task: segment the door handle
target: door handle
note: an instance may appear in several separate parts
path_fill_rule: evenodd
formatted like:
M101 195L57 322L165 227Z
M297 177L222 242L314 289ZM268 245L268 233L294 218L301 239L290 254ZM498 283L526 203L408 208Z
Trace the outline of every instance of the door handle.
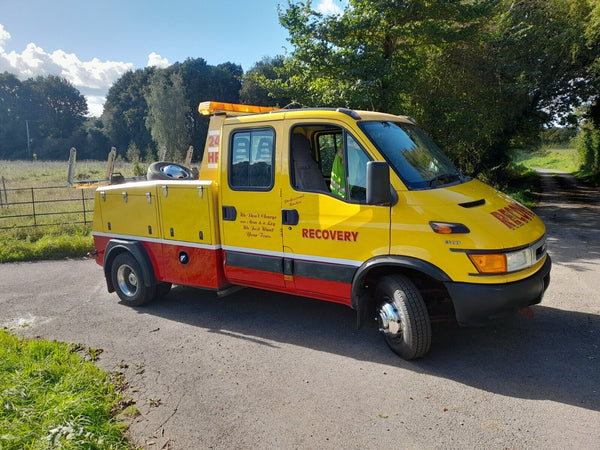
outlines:
M283 209L282 212L282 224L285 225L297 225L299 222L299 215L297 210L295 209Z
M222 216L223 220L228 221L235 221L237 217L237 212L235 207L233 206L223 206L222 209Z

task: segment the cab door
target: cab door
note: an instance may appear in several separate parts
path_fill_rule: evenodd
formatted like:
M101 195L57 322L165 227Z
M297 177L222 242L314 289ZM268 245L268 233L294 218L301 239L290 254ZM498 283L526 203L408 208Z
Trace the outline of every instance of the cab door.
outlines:
M288 159L281 165L289 168L289 182L282 185L282 209L285 277L288 285L293 285L297 293L350 305L352 280L358 267L371 257L389 253L390 206L366 205L366 164L372 158L361 143L351 133L341 126L329 123L304 125L300 123L291 129Z
M281 224L280 189L276 182L276 133L274 127L256 126L249 125L246 128L224 126L222 139L227 146L227 153L221 164L221 220L222 246L224 253L224 269L227 279L236 283L265 288L281 289L284 287Z

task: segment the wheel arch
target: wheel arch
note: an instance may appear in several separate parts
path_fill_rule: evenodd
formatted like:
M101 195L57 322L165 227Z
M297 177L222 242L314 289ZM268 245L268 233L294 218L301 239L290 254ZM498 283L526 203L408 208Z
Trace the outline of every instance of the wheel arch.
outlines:
M157 283L152 262L143 244L139 241L122 240L118 239L111 239L106 247L103 266L108 292L114 293L115 289L112 281L111 272L112 263L117 255L126 252L130 253L138 262L143 273L144 285L148 287L155 285Z
M406 256L386 255L372 258L361 265L357 270L353 279L351 294L352 308L356 310L357 314L357 328L360 328L369 318L369 314L372 309L374 288L377 280L386 275L393 274L403 274L412 280L419 279L433 280L441 288L445 290L443 283L452 279L440 268L426 261L417 258Z

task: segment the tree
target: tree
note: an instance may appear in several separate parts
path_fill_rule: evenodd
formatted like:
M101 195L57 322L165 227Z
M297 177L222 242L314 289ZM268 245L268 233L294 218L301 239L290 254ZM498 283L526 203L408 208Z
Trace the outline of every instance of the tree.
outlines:
M122 155L132 142L140 149L154 148L154 143L149 130L146 126L146 118L148 114L148 107L144 93L148 86L150 77L157 69L153 67L128 72L119 78L110 88L105 103L102 118L111 145L116 147Z
M167 69L171 73L179 73L183 78L189 109L188 119L191 130L191 144L195 149L195 156L201 159L207 133L209 119L200 115L198 109L200 102L208 100L239 103L239 92L241 85L240 81L243 73L241 66L229 62L214 66L208 65L203 58L188 58L182 63L176 63Z
M4 72L0 77L0 158L5 159L13 158L18 156L25 157L27 148L26 131L26 127L24 115L24 103L25 89L20 81L14 75Z
M33 96L33 108L37 109L34 113L39 119L40 123L39 127L45 137L50 138L65 139L74 134L82 125L88 112L87 102L84 96L68 81L58 76L50 76L44 77L40 76L34 79L28 79L23 84L31 89Z
M190 111L188 105L186 91L183 84L183 77L177 73L168 74L164 71L159 70L154 73L150 79L150 84L145 96L148 107L148 115L146 119L146 125L150 132L154 141L159 148L166 147L167 151L167 159L177 160L181 161L190 143L191 137L189 119Z
M534 114L542 114L539 118L548 120L555 118L567 120L574 109L597 95L597 78L594 74L594 63L600 57L600 35L594 31L593 12L599 9L598 0L513 0L504 2L504 10L498 20L498 33L495 42L497 67L503 79L512 81L516 86L528 94L527 108Z
M516 142L526 143L539 136L540 126L557 117L565 117L573 106L590 99L598 92L593 70L599 66L598 25L598 0L527 0L493 1L399 0L351 0L344 13L338 16L325 16L311 9L311 1L290 3L280 15L281 24L288 29L293 50L275 81L261 78L261 84L273 95L288 95L295 100L313 106L344 106L407 114L416 118L446 149L463 170L474 175L495 176L506 162L509 147Z
M498 84L490 63L490 20L496 12L492 4L478 2L395 0L371 0L367 1L353 1L341 16L325 16L310 9L310 2L291 4L279 18L290 33L290 41L294 47L291 57L285 61L282 79L266 84L273 94L286 92L296 100L308 105L345 106L358 109L372 109L413 116L441 142L465 171L477 174L486 166L495 166L496 161L485 161L484 157L494 134L500 134L496 124L504 122L492 114L503 111L504 105L484 105L486 100L497 100Z
M104 124L99 118L88 118L84 124L81 137L75 145L78 152L78 158L83 159L89 159L104 160L106 159L111 147L109 139L105 132Z
M600 101L597 99L587 108L581 128L580 134L577 138L577 148L580 155L583 170L587 173L594 176L600 182Z
M284 56L277 56L273 58L266 57L257 63L244 75L240 92L240 101L245 104L261 105L266 106L270 105L283 107L291 103L291 99L286 96L277 97L270 94L269 90L264 86L268 83L279 79L279 76L284 66ZM277 70L281 71L278 74Z
M180 77L182 81L181 86L187 111L181 125L185 131L186 144L184 150L190 145L194 145L196 158L202 156L209 120L198 113L198 106L201 101L210 100L233 102L239 102L240 81L243 72L240 66L232 63L226 63L215 66L208 65L203 58L188 58L182 63L178 62L164 69L150 68L126 73L110 88L105 105L102 120L111 143L123 152L133 143L139 149L151 149L153 153L156 149L157 138L151 133L152 129L158 130L161 115L157 112L162 107L167 108L166 104L155 103L154 114L150 110L148 99L152 98L156 101L160 89L173 89L172 75ZM159 74L155 80L154 90L151 84L155 74ZM147 153L144 159L151 159ZM158 89L158 84L162 84L162 88Z
M63 158L80 134L87 110L86 99L66 80L57 76L39 77L21 82L13 75L5 73L0 76L0 156L13 159L19 158L28 159L35 152L40 159Z

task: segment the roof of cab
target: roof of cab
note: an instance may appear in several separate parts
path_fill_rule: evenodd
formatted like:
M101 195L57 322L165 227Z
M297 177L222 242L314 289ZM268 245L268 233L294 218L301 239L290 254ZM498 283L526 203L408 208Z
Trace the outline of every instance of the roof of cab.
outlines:
M358 121L367 120L390 121L400 121L408 123L415 123L415 121L409 117L405 116L399 116L381 112L353 110L344 108L300 108L296 109L284 109L263 113L228 116L226 120L229 122L264 122L288 119L304 119L308 120L321 119L336 119L344 121Z
M305 118L309 119L332 118L338 116L338 118L350 118L357 121L362 120L380 120L395 121L399 120L415 123L415 121L409 117L371 111L361 111L345 108L318 107L314 108L301 108L293 109L269 107L253 105L247 105L210 101L206 101L199 104L198 111L203 115L220 115L224 116L228 119L233 118L238 119L233 121L254 122L280 120L287 118ZM343 115L347 117L339 116Z

